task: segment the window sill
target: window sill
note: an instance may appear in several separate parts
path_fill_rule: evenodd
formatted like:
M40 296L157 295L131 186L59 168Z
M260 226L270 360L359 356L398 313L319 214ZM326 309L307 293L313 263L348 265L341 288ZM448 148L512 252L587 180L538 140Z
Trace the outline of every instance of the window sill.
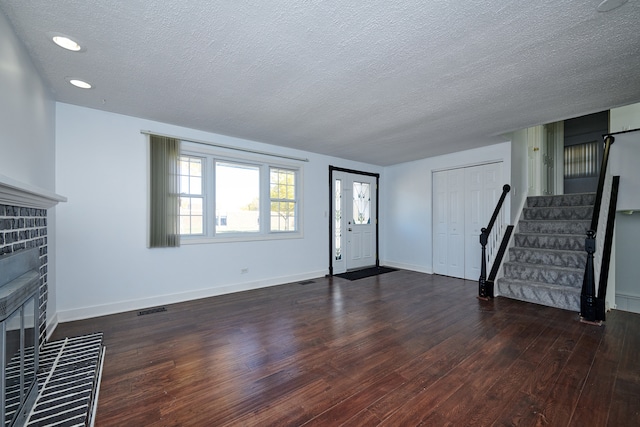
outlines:
M201 237L203 236L192 237L182 236L180 240L180 245L193 245L206 244L227 243L240 242L263 241L280 240L303 239L303 232L296 232L294 233L277 233L246 235L239 236L237 235L225 237Z

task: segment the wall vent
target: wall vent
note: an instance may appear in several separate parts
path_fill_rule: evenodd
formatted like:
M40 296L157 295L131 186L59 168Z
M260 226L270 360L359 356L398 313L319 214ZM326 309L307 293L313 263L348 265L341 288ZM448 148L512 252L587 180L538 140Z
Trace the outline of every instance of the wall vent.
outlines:
M139 316L151 314L161 312L165 312L167 311L165 307L154 307L156 308L152 308L144 310L138 311L137 315Z

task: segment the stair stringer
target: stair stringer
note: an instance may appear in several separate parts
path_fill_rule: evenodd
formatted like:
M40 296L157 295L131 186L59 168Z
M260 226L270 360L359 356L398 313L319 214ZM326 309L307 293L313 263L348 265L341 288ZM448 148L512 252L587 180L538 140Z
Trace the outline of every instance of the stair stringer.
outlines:
M523 210L526 204L528 196L528 189L527 192L523 198L519 206L514 223L514 229L509 239L505 254L502 258L495 280L496 285L494 287L494 297L500 296L499 286L497 286L498 281L504 276L504 264L509 258L510 249L515 246L515 236L517 232L519 232L518 224L523 214Z

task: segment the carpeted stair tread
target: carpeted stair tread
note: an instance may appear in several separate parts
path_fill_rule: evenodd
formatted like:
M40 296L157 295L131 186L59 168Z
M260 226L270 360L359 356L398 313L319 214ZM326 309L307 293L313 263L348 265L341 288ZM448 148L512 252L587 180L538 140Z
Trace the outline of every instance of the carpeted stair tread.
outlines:
M512 247L509 252L509 261L533 264L538 264L562 267L577 268L584 270L586 264L587 254L583 251L573 251L539 248Z
M538 196L528 197L514 236L514 244L509 250L508 260L503 265L504 276L497 281L498 293L502 296L579 312L580 302L580 295L587 255L584 249L587 229L589 229L595 201L595 193L584 193L553 196Z
M593 206L595 202L596 193L579 193L577 194L573 194L550 196L531 196L527 197L527 207L547 207L570 206Z
M504 269L506 277L525 281L560 285L558 286L577 287L581 287L584 273L584 269L525 263L519 262L510 262L504 263Z
M586 237L586 231L589 229L591 221L589 218L584 220L521 220L518 225L518 232L525 233L565 234L579 234Z
M579 312L580 308L580 288L570 287L545 283L534 282L508 278L503 278L498 281L499 292L502 296L533 303Z
M584 220L591 219L593 212L593 206L561 206L559 207L529 207L523 208L523 218L526 220Z
M514 237L516 247L520 247L539 248L561 250L576 251L584 251L585 235L579 234L554 234L532 233L523 233L517 232Z

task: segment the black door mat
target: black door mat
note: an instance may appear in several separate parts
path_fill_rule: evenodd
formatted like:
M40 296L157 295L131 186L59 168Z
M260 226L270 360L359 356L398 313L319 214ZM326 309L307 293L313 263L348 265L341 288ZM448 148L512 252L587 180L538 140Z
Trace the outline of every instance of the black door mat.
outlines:
M388 267L379 266L381 267L371 267L359 270L351 271L345 273L337 274L334 276L346 279L351 281L374 276L398 270L394 268Z
M41 427L48 426L68 427L75 426L92 426L97 402L105 348L102 344L102 332L88 335L45 343L40 353L40 369L38 373L39 392L35 403L24 425Z

